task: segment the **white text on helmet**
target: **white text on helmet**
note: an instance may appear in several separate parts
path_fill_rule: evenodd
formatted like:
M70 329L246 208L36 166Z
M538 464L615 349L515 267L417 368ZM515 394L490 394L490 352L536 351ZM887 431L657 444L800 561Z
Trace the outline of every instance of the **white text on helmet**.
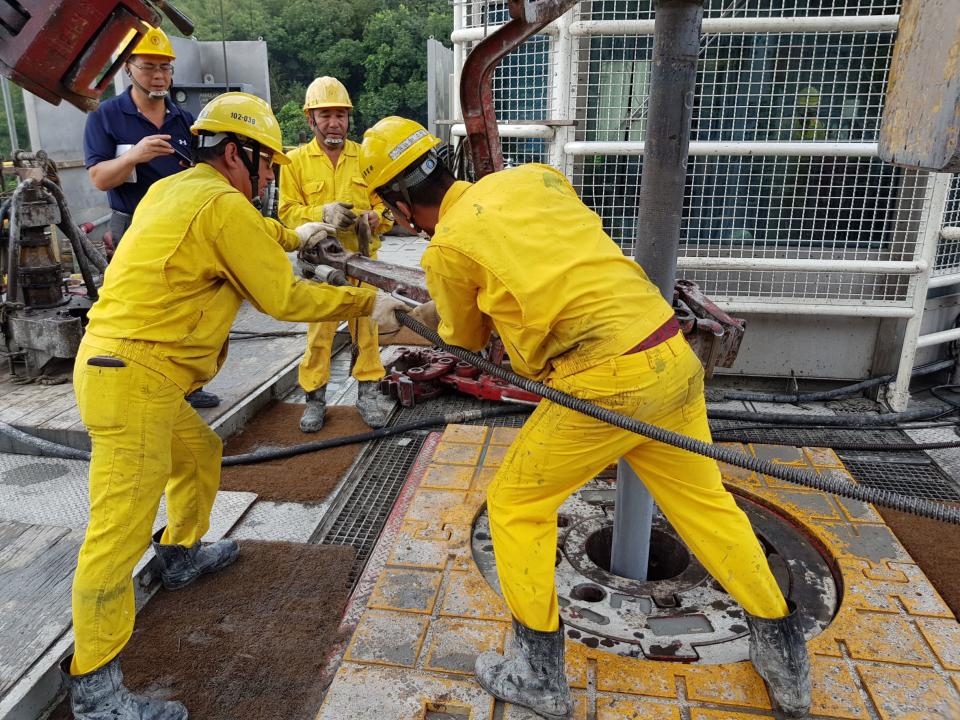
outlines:
M389 155L392 160L396 160L401 154L419 140L429 135L428 131L424 129L420 129L399 143L393 150L389 152Z

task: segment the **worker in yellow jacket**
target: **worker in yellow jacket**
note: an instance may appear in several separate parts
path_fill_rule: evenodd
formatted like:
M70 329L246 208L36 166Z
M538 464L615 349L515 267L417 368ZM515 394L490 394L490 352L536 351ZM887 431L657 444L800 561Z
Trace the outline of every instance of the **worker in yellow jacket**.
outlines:
M161 495L167 494L168 525L153 542L165 588L177 589L234 561L240 549L233 539L201 545L220 478L221 441L184 398L213 377L224 362L230 328L243 300L280 320L315 321L374 316L398 326L391 310L403 306L388 295L361 288L337 288L297 279L282 248L319 243L331 229L320 223L307 223L292 231L261 215L251 201L273 177L272 163L285 164L279 127L267 102L246 93L226 93L209 102L190 129L196 137L196 167L151 185L108 269L76 359L74 381L79 411L91 437L90 517L73 584L74 655L64 663L76 720L179 720L188 716L183 704L137 696L124 688L117 656L132 634L135 614L132 571L148 546Z
M421 261L444 341L473 350L482 349L496 330L517 373L617 412L708 442L710 437L703 391L704 369L682 335L671 309L637 263L625 257L603 229L600 217L583 204L564 175L549 166L531 164L494 173L473 184L456 181L435 154L439 141L414 121L389 116L366 132L360 156L365 179L392 211L398 224L432 236ZM563 667L564 641L554 580L557 510L565 499L610 463L624 456L647 486L661 510L699 560L747 612L751 635L751 658L779 705L790 715L806 713L810 702L809 664L800 619L781 594L747 518L724 487L714 460L638 436L543 399L516 439L488 489L487 504L500 585L512 614L519 653L510 660L492 652L479 656L475 669L480 684L498 698L529 707L545 718L567 718L573 707Z
M384 217L384 206L363 181L359 165L359 144L347 138L352 103L345 85L333 77L318 77L307 88L303 109L315 137L311 142L287 153L291 163L281 171L279 217L289 228L314 220L335 225L338 242L348 251L361 252L361 237L368 238L365 252L375 259L381 235L392 227L392 222ZM385 373L380 357L377 326L366 317L349 321L349 329L357 351L351 375L358 381L357 407L365 422L373 428L385 425L394 404L379 391L378 385ZM311 323L308 329L305 355L299 369L299 382L306 394L306 408L299 425L304 433L319 431L324 423L326 386L330 376L331 350L337 322Z

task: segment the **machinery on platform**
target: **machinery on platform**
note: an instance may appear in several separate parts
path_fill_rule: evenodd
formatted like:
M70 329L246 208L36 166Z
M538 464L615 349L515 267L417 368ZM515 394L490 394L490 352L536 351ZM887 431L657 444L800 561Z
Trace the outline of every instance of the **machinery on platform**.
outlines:
M25 89L55 105L64 99L84 111L96 109L101 94L105 91L144 33L143 21L156 27L161 21L161 10L180 31L189 36L194 31L192 22L165 0L47 0L25 3L14 0L0 0L0 72ZM132 30L136 35L124 46L124 42Z
M3 169L3 178L13 174L20 182L0 207L0 276L6 276L5 299L0 304L0 355L7 360L10 372L28 380L42 376L54 360L73 358L78 350L87 311L97 296L96 275L106 268L106 259L74 222L57 181L55 164L41 151L37 153L16 152L12 168ZM72 268L65 268L55 227L68 238L73 257L69 263L77 262L83 282L70 284L64 280Z

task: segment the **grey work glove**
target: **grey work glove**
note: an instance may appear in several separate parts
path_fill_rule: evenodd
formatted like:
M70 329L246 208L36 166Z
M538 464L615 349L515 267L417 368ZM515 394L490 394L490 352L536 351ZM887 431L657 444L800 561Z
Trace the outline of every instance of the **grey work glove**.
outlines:
M353 205L349 203L337 202L333 202L323 206L322 217L324 222L333 225L338 230L343 230L352 226L357 220L357 215L352 212Z
M436 333L440 323L440 318L437 312L435 302L431 300L412 309L409 313L410 317L425 325Z
M308 253L318 244L328 237L335 237L336 229L333 225L319 222L307 222L294 229L300 241L299 251L302 253Z
M395 311L407 312L410 308L406 304L387 293L378 289L375 299L374 305L371 314L371 318L379 327L379 332L383 333L390 332L394 332L400 329L400 324L395 315Z

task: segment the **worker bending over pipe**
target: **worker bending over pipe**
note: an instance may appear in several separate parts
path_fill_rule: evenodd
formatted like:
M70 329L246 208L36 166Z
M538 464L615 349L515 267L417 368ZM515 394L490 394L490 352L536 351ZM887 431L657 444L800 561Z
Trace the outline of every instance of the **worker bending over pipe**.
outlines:
M63 663L76 720L181 720L188 715L182 703L137 696L124 688L117 656L132 635L135 613L132 570L151 542L151 530L162 494L166 493L168 525L153 544L165 588L182 588L203 574L223 569L237 558L239 547L232 539L201 545L220 480L221 441L185 400L186 395L212 378L225 361L229 330L244 299L279 320L313 322L371 316L383 325L398 327L393 310L404 306L385 293L355 287L334 287L296 279L282 246L308 246L325 238L331 227L309 222L293 231L261 215L251 202L274 176L272 163L286 164L279 126L266 101L236 91L218 96L204 108L190 130L196 137L197 166L151 185L108 269L76 359L74 385L81 417L91 436L90 517L73 584L74 655Z
M583 204L564 175L546 165L530 164L491 174L473 184L455 180L434 151L440 141L412 120L388 116L365 133L359 160L366 183L383 199L401 226L432 238L421 260L443 340L475 351L485 346L494 330L503 342L515 372L619 413L707 442L711 441L705 406L703 368L680 331L672 310L638 264L624 255L603 229L600 217ZM773 700L791 717L806 714L810 704L809 662L799 615L784 599L748 520L724 486L715 460L638 436L543 399L520 432L487 491L488 510L500 584L511 613L518 654L510 660L496 653L481 654L474 667L480 684L497 698L528 707L545 718L568 718L573 707L564 671L564 640L554 580L558 509L567 497L621 456L628 461L691 551L747 612L751 662L766 682ZM429 305L413 312L426 322Z

